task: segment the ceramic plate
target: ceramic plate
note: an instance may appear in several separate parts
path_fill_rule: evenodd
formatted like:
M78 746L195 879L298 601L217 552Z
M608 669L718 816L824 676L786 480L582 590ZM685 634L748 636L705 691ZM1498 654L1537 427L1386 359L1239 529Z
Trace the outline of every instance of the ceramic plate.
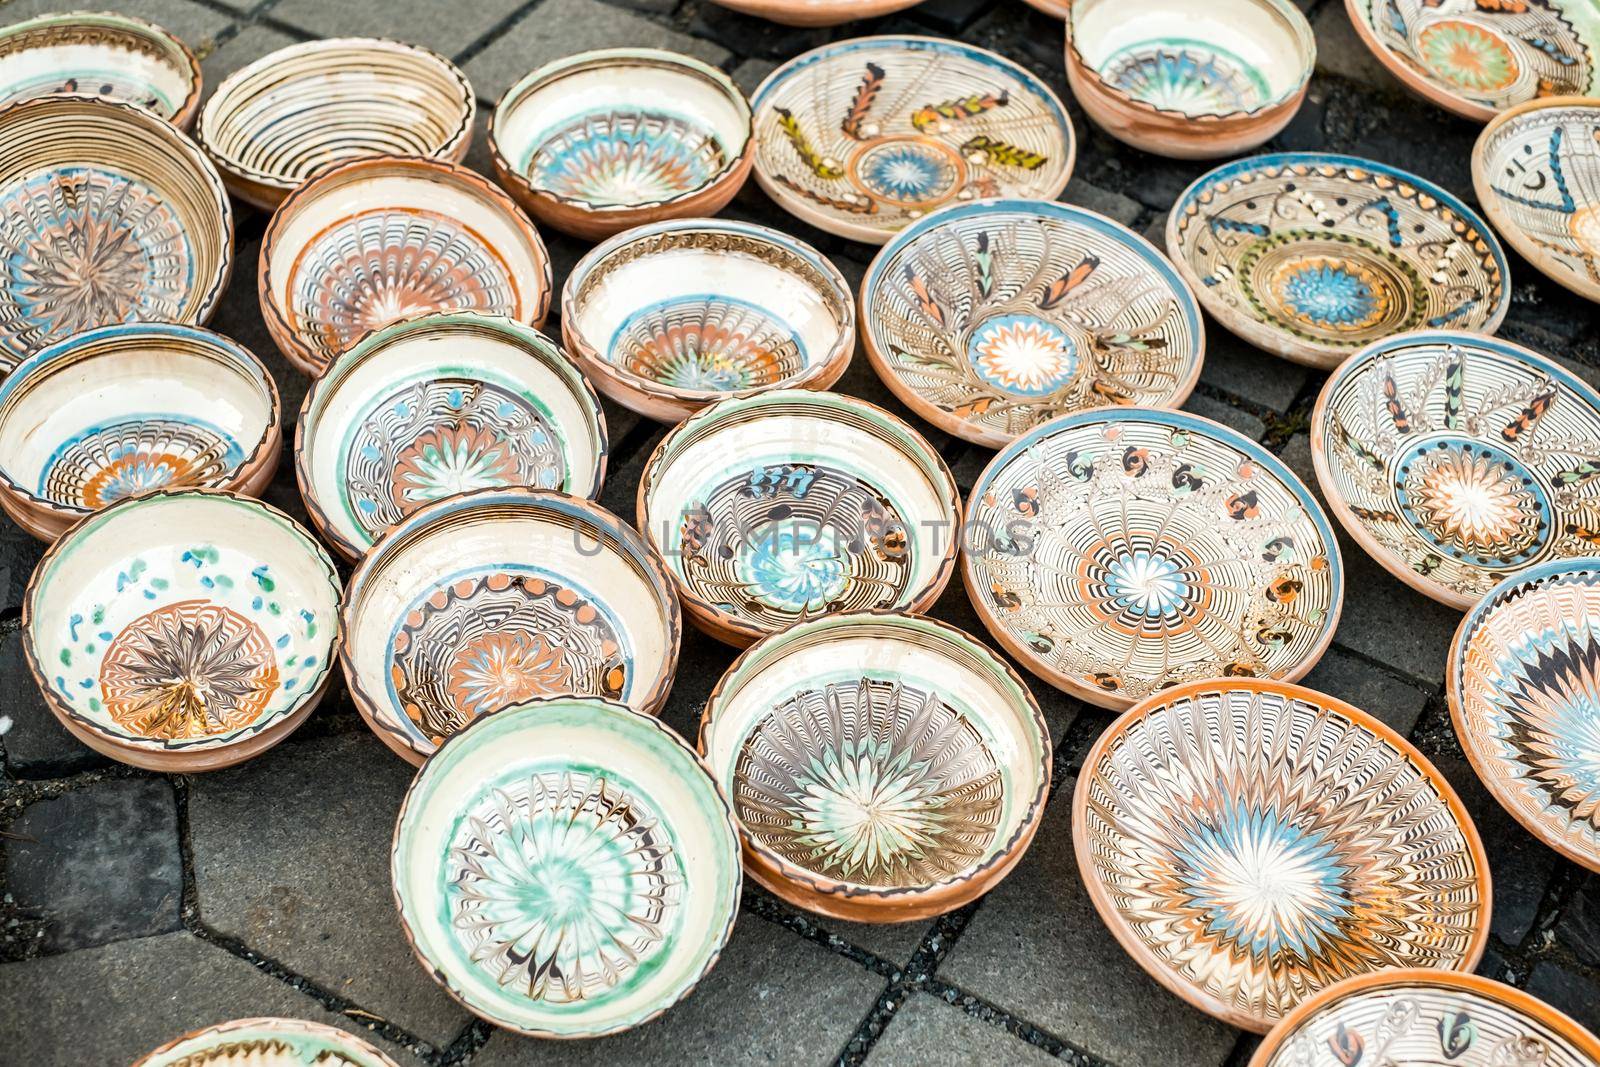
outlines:
M1179 199L1167 225L1167 249L1207 310L1244 340L1297 362L1328 369L1365 345L1403 331L1428 327L1494 333L1509 306L1510 290L1506 260L1497 240L1477 215L1446 191L1413 175L1369 160L1315 153L1262 155L1225 165L1198 179Z
M1312 415L1311 444L1318 479L1334 513L1354 539L1391 573L1436 600L1464 610L1506 576L1545 560L1593 554L1600 548L1600 395L1554 362L1509 342L1449 331L1428 331L1397 337L1369 347L1341 367L1324 386Z
M1132 231L1093 212L1053 202L998 200L950 207L916 223L894 237L876 257L861 286L864 347L880 377L908 407L943 430L990 447L999 447L1050 418L1082 409L1118 405L1180 406L1200 375L1205 336L1199 309L1189 288L1160 253Z
M996 639L1041 679L1100 706L1118 709L1182 681L1213 676L1257 676L1294 681L1308 672L1324 652L1336 627L1343 596L1343 567L1331 526L1309 491L1276 457L1233 430L1186 413L1130 409L1081 413L1041 426L1000 453L978 480L969 499L963 574L973 605Z
M48 704L69 731L101 754L154 770L191 771L230 766L271 747L292 731L319 701L338 642L340 586L331 560L310 534L276 508L223 490L160 491L119 501L78 523L47 552L30 579L23 611L24 651Z
M1066 0L1025 0L1029 5L1046 14L1065 19L1070 11L1070 3Z
M310 515L320 532L347 557L358 557L392 524L433 501L465 491L518 486L552 489L593 500L602 484L607 447L605 421L594 392L562 350L538 331L505 318L460 312L425 315L379 329L337 360L308 391L296 429L295 472Z
M731 931L741 893L738 841L728 806L688 744L657 721L606 700L559 698L522 704L490 715L448 741L425 765L408 790L396 825L391 873L402 924L424 968L462 1005L493 1024L533 1036L575 1038L616 1033L648 1021L684 997L713 966Z
M133 1067L322 1067L396 1067L395 1062L362 1039L332 1027L288 1018L251 1018L231 1021L189 1033L142 1057Z
M1447 692L1456 732L1477 773L1497 800L1534 835L1572 860L1600 872L1600 745L1595 739L1600 736L1600 557L1548 562L1508 577L1466 615L1456 635L1446 673Z
M806 27L830 26L861 19L877 17L914 6L919 0L712 0L720 6L786 25Z
M867 37L829 45L798 57L772 73L754 93L757 180L770 196L797 217L826 231L876 244L934 209L953 202L997 196L1052 200L1065 188L1073 167L1075 142L1070 120L1054 93L1028 71L997 54L952 41L915 37Z
M1170 991L1231 1025L1263 1033L1306 997L1348 976L1404 965L1470 971L1477 965L1487 937L1491 894L1486 856L1473 823L1448 782L1408 742L1368 714L1310 689L1265 680L1212 678L1161 692L1128 711L1100 736L1083 763L1072 804L1073 838L1080 872L1100 915L1133 958Z

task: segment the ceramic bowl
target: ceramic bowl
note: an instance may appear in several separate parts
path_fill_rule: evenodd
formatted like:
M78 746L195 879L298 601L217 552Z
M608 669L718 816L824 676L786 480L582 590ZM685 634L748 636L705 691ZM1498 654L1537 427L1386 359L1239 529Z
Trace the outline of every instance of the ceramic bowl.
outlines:
M548 256L537 230L502 190L463 166L421 158L390 157L352 161L324 171L291 194L271 217L260 251L258 287L263 317L281 352L298 368L313 377L368 332L404 318L431 311L478 311L541 326L548 310L552 285Z
M483 715L535 697L572 693L618 700L649 714L658 712L671 687L681 634L681 616L665 566L633 529L596 504L556 492L516 488L481 490L440 500L416 511L390 528L355 568L347 591L342 667L357 708L380 739L402 757L418 765L448 737Z
M314 538L287 515L268 505L222 489L183 489L123 499L81 520L47 551L30 578L22 614L23 650L45 700L67 730L102 755L152 770L187 773L233 766L279 743L302 722L322 697L339 640L340 585L331 560Z
M0 507L33 536L52 541L76 520L114 501L153 489L216 486L255 496L265 489L277 467L282 437L279 393L266 367L244 347L203 327L137 323L93 329L52 345L24 361L0 383Z
M1507 577L1466 615L1457 631L1444 678L1457 737L1486 788L1529 832L1573 861L1600 872L1600 748L1593 741L1600 728L1600 556L1544 563Z
M1102 919L1133 958L1171 992L1230 1025L1263 1033L1306 997L1346 977L1407 965L1472 971L1487 941L1491 899L1488 863L1474 823L1447 781L1412 745L1377 719L1330 696L1281 682L1241 678L1194 681L1153 695L1117 719L1092 746L1078 778L1072 807L1073 839L1081 876Z
M996 640L1042 680L1096 705L1118 710L1184 681L1217 676L1299 680L1321 659L1336 629L1345 588L1342 561L1331 524L1309 491L1283 463L1261 446L1224 426L1187 413L1121 407L1074 414L1037 428L998 454L979 478L968 501L963 577L976 611Z
M319 1065L346 1067L397 1067L393 1060L365 1041L337 1028L290 1018L250 1018L226 1022L188 1033L142 1057L133 1067L198 1067L203 1064L213 1067L313 1067Z
M597 240L635 226L670 218L715 215L747 180L754 156L751 109L744 95L723 72L688 56L662 50L625 48L586 52L542 66L511 87L497 106L488 135L497 180L539 221L582 238Z
M1346 979L1305 1000L1267 1035L1250 1061L1250 1067L1298 1067L1309 1064L1359 1063L1370 1049L1387 1063L1411 1065L1446 1063L1454 1067L1587 1067L1600 1061L1600 1040L1567 1016L1527 993L1487 978L1431 968L1403 968Z
M1114 137L1137 148L1173 158L1206 159L1238 154L1258 147L1281 131L1300 109L1315 65L1316 43L1309 22L1292 0L1218 0L1200 5L1189 0L1076 0L1065 14L1067 29L1066 70L1075 97L1092 119Z
M1446 191L1413 175L1373 161L1319 153L1283 153L1258 156L1224 165L1201 177L1181 195L1167 222L1167 250L1208 312L1245 341L1294 361L1327 370L1364 345L1407 330L1442 326L1492 335L1509 306L1510 286L1505 255L1493 234L1475 213Z
M728 806L701 760L679 736L656 720L607 700L567 697L531 701L491 714L450 739L426 763L405 795L395 831L391 874L402 924L423 967L463 1006L495 1025L540 1038L578 1038L617 1033L651 1020L687 995L712 967L731 933L742 889L737 835Z
M1478 202L1499 233L1515 250L1552 280L1591 300L1600 301L1600 204L1588 191L1600 186L1600 155L1583 146L1600 120L1600 100L1575 97L1531 101L1505 111L1485 128L1472 151L1472 175Z
M1348 13L1360 38L1383 65L1410 89L1434 103L1465 118L1485 123L1501 110L1538 96L1600 94L1600 75L1595 62L1600 43L1600 13L1589 0L1479 0L1442 3L1437 0L1345 0Z
M937 620L910 615L874 612L823 616L765 639L742 654L714 690L700 720L699 748L740 824L746 870L759 884L797 906L848 921L893 922L923 919L955 909L991 889L1018 862L1034 836L1050 786L1052 749L1048 729L1023 681L981 643Z
M898 233L881 251L864 277L860 296L863 345L879 377L912 410L944 431L988 447L1000 447L1037 425L1062 414L1109 405L1180 406L1199 377L1204 351L1204 332L1198 303L1166 258L1131 230L1090 211L1054 202L997 200L948 207Z
M392 155L425 157L454 162L461 160L469 147L476 104L468 78L448 60L422 47L378 38L335 38L297 44L269 53L226 78L210 97L200 115L195 135L221 170L232 194L268 211L318 171L338 162Z
M0 257L6 268L0 283L0 372L46 346L96 326L139 321L206 322L220 301L232 264L233 214L223 184L212 164L175 126L138 107L85 96L54 96L13 104L0 115Z
M198 59L185 43L161 27L135 17L114 13L71 12L40 15L0 28L0 106L55 93L87 94L141 106L185 130L193 123L201 95L202 73Z
M1332 511L1354 539L1391 574L1434 599L1464 611L1508 575L1547 560L1596 554L1600 547L1600 394L1554 362L1509 342L1450 331L1424 331L1392 338L1364 349L1327 380L1314 408L1310 436L1316 474Z
M522 486L556 490L593 500L602 486L607 450L605 419L593 390L564 352L540 332L505 318L458 312L429 314L381 328L335 361L306 394L295 436L296 476L312 520L323 537L348 558L360 557L389 526L431 502L465 491Z
M742 222L698 219L665 222L628 231L591 250L568 275L562 298L562 325L567 347L600 390L621 405L663 422L678 422L716 400L783 388L827 389L845 372L855 344L855 304L845 279L827 258L805 243L771 229Z
M789 26L802 27L818 27L831 26L862 19L879 17L914 6L919 0L712 0L719 6Z
M1075 139L1070 120L1056 95L1030 72L995 53L950 40L885 35L837 42L801 55L775 70L754 93L757 182L777 203L803 221L840 236L877 244L934 209L955 202L992 197L1052 200L1066 187L1074 165Z
M638 489L638 526L665 558L690 621L715 638L740 647L819 614L882 608L923 612L939 597L953 569L960 531L960 501L952 475L939 454L909 425L874 405L839 394L786 390L718 402L681 424L663 439L647 463Z
M1029 5L1039 11L1052 16L1065 19L1069 16L1071 8L1070 0L1025 0Z

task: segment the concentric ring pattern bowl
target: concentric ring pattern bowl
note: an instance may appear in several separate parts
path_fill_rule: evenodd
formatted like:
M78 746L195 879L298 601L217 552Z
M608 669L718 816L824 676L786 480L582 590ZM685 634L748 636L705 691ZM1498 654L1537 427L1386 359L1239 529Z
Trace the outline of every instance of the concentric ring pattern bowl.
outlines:
M245 1018L222 1023L186 1034L140 1058L134 1067L301 1067L326 1064L330 1067L396 1067L394 1061L367 1042L334 1027L288 1018Z

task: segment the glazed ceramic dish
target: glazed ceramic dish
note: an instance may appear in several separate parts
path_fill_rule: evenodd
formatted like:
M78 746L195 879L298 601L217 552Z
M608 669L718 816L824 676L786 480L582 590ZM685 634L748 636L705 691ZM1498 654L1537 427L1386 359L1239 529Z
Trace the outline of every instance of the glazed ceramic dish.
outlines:
M658 721L606 700L557 697L523 704L492 714L451 739L425 764L406 794L395 830L391 872L402 925L424 967L463 1006L497 1026L544 1038L578 1038L617 1033L650 1020L686 996L713 966L732 929L742 888L737 836L728 807L703 764L684 741Z
M919 0L712 0L720 6L785 25L801 27L831 26L860 19L873 18L914 6Z
M681 637L681 617L666 568L634 530L597 505L564 494L526 489L488 489L451 497L419 509L392 527L356 567L349 584L344 619L347 637L342 666L357 708L380 738L400 756L418 765L448 737L483 715L531 698L572 693L613 699L654 715L669 693Z
M332 561L311 535L275 507L222 490L186 489L123 499L80 521L47 552L29 581L22 618L24 652L46 701L67 730L94 750L123 762L158 771L193 772L232 766L271 747L292 732L320 700L338 643L340 586Z
M1025 0L1030 6L1046 14L1064 19L1068 17L1071 7L1069 0Z
M50 346L24 361L0 385L0 507L32 534L50 541L80 518L115 501L154 489L213 485L255 496L265 489L277 467L282 436L279 393L268 371L251 352L222 336L200 327L140 323L92 329Z
M542 324L550 303L551 275L545 247L535 228L504 192L463 166L421 158L389 157L354 161L321 172L282 203L268 225L260 253L258 287L264 321L281 351L295 366L313 377L367 332L422 312L467 310L505 316L537 327Z
M231 192L246 202L270 210L317 171L337 162L388 155L420 156L455 162L465 156L471 137L476 98L464 74L449 61L425 48L376 38L336 38L296 44L271 53L232 74L217 87L200 115L196 136L220 168Z
M1480 778L1495 797L1530 833L1574 861L1600 872L1600 747L1593 740L1600 731L1600 556L1544 563L1508 577L1467 614L1457 631L1445 677L1455 731Z
M1042 422L1077 410L1114 405L1178 406L1188 397L1200 373L1205 335L1197 302L1169 262L1140 236L1094 212L1054 202L997 200L949 207L901 231L880 252L863 280L860 297L865 349L877 373L903 403L941 429L985 446L999 447Z
M199 60L182 41L155 24L123 14L77 12L40 15L0 28L0 106L55 93L87 94L138 105L185 129L192 123L201 97L202 75Z
M1055 93L1026 70L997 54L953 41L918 37L869 37L832 44L797 57L772 73L755 92L756 174L759 184L778 204L809 224L851 239L880 244L909 223L945 204L991 196L1052 200L1066 187L1074 165L1075 141L1070 121Z
M431 502L462 492L518 486L557 490L591 500L601 490L607 446L604 418L593 390L560 348L538 331L505 318L460 312L429 314L382 328L336 360L308 391L296 429L295 472L309 512L320 533L347 557L357 558L392 524Z
M610 49L571 56L537 69L510 88L497 106L488 136L497 179L540 221L583 238L600 239L631 227L670 218L714 215L732 198L748 177L754 156L751 109L744 95L723 72L688 56L652 49Z
M1538 97L1564 95L1586 96L1600 92L1596 47L1600 47L1600 12L1587 0L1346 0L1346 7L1359 36L1379 60L1408 87L1430 101L1468 119L1485 122L1503 109Z
M715 400L784 388L827 389L847 368L855 343L855 305L845 280L831 262L804 243L768 228L740 222L703 219L660 223L626 232L590 251L569 274L563 293L562 324L567 346L598 388L618 403L660 421L677 422Z
M1396 337L1369 347L1345 364L1325 384L1312 414L1311 444L1317 476L1331 509L1353 538L1386 569L1424 594L1461 610L1470 607L1504 577L1547 560L1596 554L1600 539L1600 394L1552 361L1509 342L1448 331L1427 331Z
M1182 0L1079 0L1067 10L1067 76L1075 96L1093 120L1121 141L1148 151L1177 158L1217 158L1254 149L1281 131L1296 114L1305 95L1317 56L1310 24L1292 0L1215 0L1206 4Z
M1368 160L1317 153L1262 155L1225 165L1198 179L1179 199L1167 224L1167 250L1208 311L1244 340L1296 362L1330 369L1360 347L1400 332L1428 327L1494 333L1509 306L1510 286L1505 256L1493 234L1477 215L1446 191L1408 173Z
M86 96L56 96L19 103L0 112L0 243L5 272L0 281L0 372L54 342L97 326L134 321L206 322L226 287L232 261L233 213L220 177L205 156L175 127L141 108Z
M638 526L666 559L690 620L712 637L741 646L818 614L880 608L922 611L932 604L949 580L959 542L960 504L953 478L939 455L910 426L874 405L837 394L787 390L719 402L681 424L660 443L645 467L638 490Z
M1026 685L992 653L965 634L930 618L878 612L824 616L765 639L743 654L715 688L700 720L699 748L740 823L747 872L761 885L799 907L844 919L884 922L927 918L957 908L992 888L1021 858L1037 828L1050 782L1051 745L1046 725Z
M1528 102L1504 112L1485 128L1472 153L1472 172L1476 195L1486 215L1509 244L1550 279L1592 300L1600 301L1600 150L1592 133L1600 122L1600 100L1566 97Z
M1117 710L1183 681L1214 676L1255 676L1293 681L1307 673L1325 651L1337 624L1344 592L1342 563L1332 527L1309 491L1275 456L1235 431L1191 414L1150 409L1115 409L1074 414L1039 427L997 455L978 480L968 503L963 578L979 616L1001 644L1039 677L1092 703Z
M1490 887L1486 856L1472 821L1447 781L1409 742L1368 714L1310 689L1257 679L1214 679L1189 683L1154 695L1124 714L1101 735L1084 762L1073 800L1073 840L1081 874L1099 914L1132 957L1170 991L1230 1025L1264 1033L1302 1000L1343 978L1409 965L1470 972L1480 959L1488 934Z
M290 1018L253 1018L230 1021L186 1034L141 1058L133 1067L355 1067L396 1067L394 1061L363 1040L332 1027Z
M1264 1039L1250 1061L1250 1067L1303 1067L1307 1065L1366 1064L1369 1051L1373 1062L1402 1065L1449 1064L1454 1067L1588 1067L1600 1061L1600 1041L1575 1021L1527 993L1484 977L1430 968L1403 968L1347 979L1305 1000Z

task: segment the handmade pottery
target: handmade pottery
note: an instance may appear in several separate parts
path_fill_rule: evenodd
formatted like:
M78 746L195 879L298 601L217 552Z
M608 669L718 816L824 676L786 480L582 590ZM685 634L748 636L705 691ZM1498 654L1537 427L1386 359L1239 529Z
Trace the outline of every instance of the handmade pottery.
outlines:
M774 71L754 93L757 181L777 203L807 223L848 238L878 244L911 222L945 204L988 197L1052 200L1065 188L1074 166L1075 140L1070 120L1055 93L1025 69L992 52L945 39L885 35L840 42L803 54Z
M1490 885L1486 856L1472 820L1448 782L1412 745L1377 719L1330 696L1280 682L1241 678L1201 680L1156 693L1123 715L1100 736L1085 759L1072 803L1073 839L1080 872L1096 909L1127 952L1170 992L1231 1025L1263 1033L1309 995L1349 976L1409 965L1470 972L1481 957L1489 931Z
M1406 330L1443 327L1493 334L1509 306L1510 287L1505 256L1493 234L1477 215L1446 191L1411 174L1368 160L1318 153L1284 153L1258 156L1227 164L1196 180L1179 199L1167 223L1167 250L1207 311L1244 340L1296 362L1330 369L1362 346Z
M844 373L855 343L855 304L844 277L811 246L769 228L740 222L700 219L659 223L624 233L590 251L570 272L562 294L562 326L568 348L599 389L619 404L663 422L678 422L715 400L781 388L827 389Z
M1301 1067L1312 1064L1364 1064L1367 1051L1379 1062L1398 1065L1447 1064L1458 1067L1590 1067L1600 1061L1600 1040L1567 1016L1525 992L1481 976L1416 966L1359 976L1342 981L1305 1000L1266 1036L1250 1061L1250 1067Z
M258 287L263 317L282 353L298 368L313 377L370 330L425 312L466 310L505 316L537 327L542 324L550 304L551 274L545 247L534 226L503 191L463 166L410 156L358 160L324 170L289 196L272 216L260 250Z
M0 372L50 344L99 325L143 321L205 323L214 311L225 288L232 261L233 213L220 177L205 156L175 126L138 107L86 96L51 96L15 104L0 111L0 245L5 270L0 282Z
M368 1043L344 1031L324 1025L288 1018L252 1018L229 1021L186 1034L142 1057L133 1067L282 1067L396 1067L394 1061Z
M277 744L298 726L322 697L338 642L340 586L332 561L310 534L275 507L220 489L184 489L122 499L77 523L45 554L30 579L22 612L23 650L47 703L69 733L105 756L152 770L187 773L233 766Z
M712 0L720 6L789 26L804 27L832 26L856 20L877 17L914 6L919 0Z
M1456 634L1444 678L1457 737L1487 789L1531 833L1573 861L1600 872L1600 747L1593 739L1600 734L1600 556L1548 562L1509 576L1466 615Z
M1070 0L1025 0L1030 6L1046 14L1064 19L1068 17L1071 9Z
M663 439L647 462L638 489L638 525L647 540L664 555L689 619L710 636L740 646L820 614L880 608L922 612L938 598L953 570L959 537L961 508L956 486L944 461L914 429L874 404L837 394L784 390L718 402L685 421Z
M711 216L725 206L747 179L754 157L751 108L742 91L721 71L689 56L653 49L624 48L586 52L542 66L511 87L497 105L488 135L496 178L540 222L583 238L600 239L637 225L673 218Z
M232 74L217 87L200 115L195 135L220 168L232 194L269 211L316 172L338 162L392 155L415 156L457 162L464 157L470 142L476 102L466 75L443 57L418 46L378 38L337 38L305 42L274 51Z
M309 513L319 532L348 558L359 557L391 525L434 500L476 489L527 486L593 499L602 486L607 448L605 419L593 390L561 349L538 331L503 317L458 312L428 314L381 328L335 361L306 394L295 436L296 476Z
M186 130L192 123L201 97L202 75L199 60L183 42L163 28L141 19L116 13L71 12L37 16L0 28L0 106L55 93L86 94L138 105Z
M495 1025L540 1038L578 1038L617 1033L651 1020L689 994L715 963L731 931L743 886L732 814L703 763L677 734L654 719L607 700L560 696L522 703L485 717L443 744L408 788L395 829L391 873L402 926L424 968L463 1006Z
M1292 0L1218 0L1198 4L1188 0L1076 0L1065 14L1067 29L1066 70L1074 95L1092 119L1114 137L1135 147L1174 158L1201 159L1234 155L1260 146L1283 129L1301 107L1315 63L1316 47L1310 24Z
M1332 510L1353 538L1386 569L1427 596L1464 611L1507 576L1547 560L1595 554L1600 548L1600 394L1554 362L1509 342L1451 331L1421 331L1373 344L1346 363L1325 383L1314 409L1310 437L1317 478Z
M1348 13L1360 38L1391 73L1423 98L1466 118L1485 123L1500 110L1538 97L1600 93L1596 48L1600 46L1600 11L1588 0L1345 0Z
M21 363L0 384L0 507L33 536L52 541L76 520L114 501L154 489L213 485L253 496L263 492L276 469L282 440L280 397L270 373L252 353L229 339L204 328L162 323L136 323L92 329L51 345Z
M880 251L863 280L860 294L863 344L879 376L905 405L943 430L988 447L998 447L1055 416L1087 408L1132 404L1176 407L1186 399L1198 378L1204 351L1204 329L1196 299L1165 257L1132 231L1091 211L1054 202L995 200L949 207L901 231Z
M1119 709L1183 681L1220 676L1298 680L1314 666L1331 641L1343 601L1343 566L1332 528L1310 492L1279 459L1242 435L1196 415L1152 409L1112 409L1074 414L1037 428L1000 453L978 479L968 503L963 578L978 615L999 642L1042 680L1102 707Z
M1532 101L1507 110L1489 124L1479 138L1471 157L1475 192L1483 210L1503 238L1526 259L1554 281L1590 299L1600 301L1600 154L1593 132L1600 123L1600 100L1574 97Z
M743 842L746 871L761 885L798 907L849 920L895 922L927 918L957 908L992 888L1021 859L1037 828L1050 783L1051 743L1047 726L1022 680L982 644L946 624L919 616L873 612L823 616L767 638L743 653L713 691L700 720L699 749L733 808Z
M439 500L398 521L362 558L351 577L344 615L347 640L341 657L345 676L357 708L380 739L402 757L417 765L445 739L486 714L535 697L572 693L620 701L652 715L660 709L670 690L681 637L681 616L665 566L630 526L588 501L556 492L515 488L481 490Z

